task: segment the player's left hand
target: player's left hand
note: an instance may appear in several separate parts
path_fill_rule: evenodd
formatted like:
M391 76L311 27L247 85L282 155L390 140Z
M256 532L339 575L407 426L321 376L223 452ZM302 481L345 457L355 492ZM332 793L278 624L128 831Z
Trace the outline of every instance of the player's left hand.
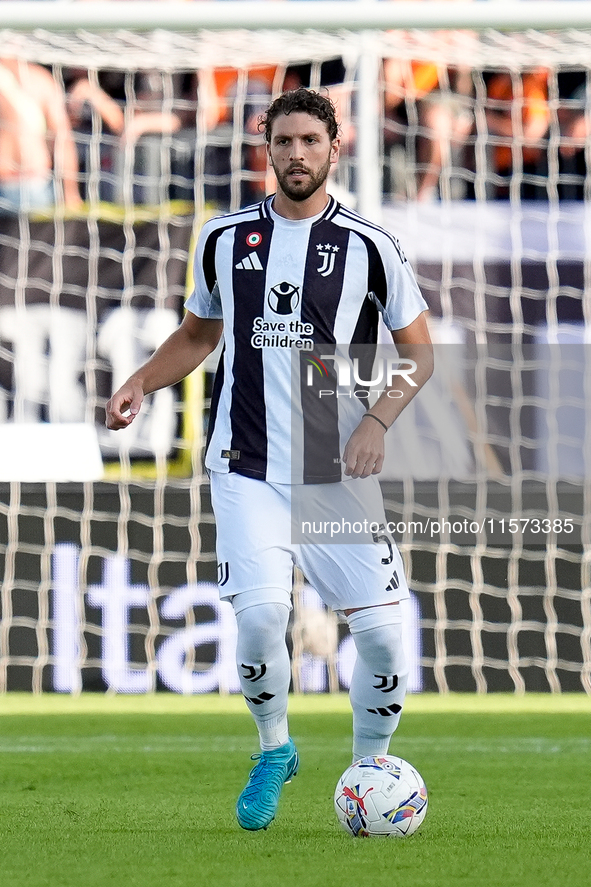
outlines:
M353 478L368 477L373 474L378 474L382 469L384 457L384 439L385 431L380 427L379 423L368 420L362 420L352 434L345 448L342 460L345 464L344 474Z

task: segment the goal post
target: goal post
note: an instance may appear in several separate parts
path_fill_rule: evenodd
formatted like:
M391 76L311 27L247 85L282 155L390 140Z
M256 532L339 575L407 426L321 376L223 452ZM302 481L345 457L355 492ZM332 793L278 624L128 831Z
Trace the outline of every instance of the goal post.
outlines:
M12 57L45 66L66 93L78 153L82 209L0 215L0 690L239 692L232 651L236 636L231 609L218 601L213 519L201 450L214 362L183 386L154 396L133 434L107 435L102 423L107 395L178 324L190 283L186 272L199 226L207 215L243 206L269 188L254 120L268 99L288 81L329 90L341 115L343 149L333 193L400 239L430 307L437 352L437 374L392 430L383 484L388 516L403 555L413 595L406 614L413 691L591 691L590 369L587 356L591 318L591 151L591 10L583 2L465 3L347 2L51 3L30 1L0 3L0 39ZM351 638L299 576L290 636L297 692L348 689L353 654ZM88 96L103 88L122 114L122 130L111 129ZM73 464L90 427L105 470L89 458L76 475ZM77 106L73 86L88 77L87 98ZM160 129L141 129L154 114ZM546 122L532 137L528 124Z
M524 6L511 0L491 0L486 7L469 1L444 4L427 0L418 8L415 3L401 0L394 5L367 0L340 2L333 0L307 0L294 4L271 5L263 0L252 0L246 5L238 0L230 0L221 7L213 0L192 6L178 0L157 4L149 0L136 0L133 8L109 6L107 0L91 0L83 5L63 0L58 0L48 9L42 0L5 0L0 17L0 26L30 32L41 28L58 32L73 32L80 29L104 32L119 28L142 32L164 29L184 32L208 29L219 31L256 28L273 29L285 28L297 31L314 30L332 32L347 30L352 32L406 28L429 30L459 28L506 31L583 29L589 27L589 12L576 0L562 0L559 7L553 0L533 0Z

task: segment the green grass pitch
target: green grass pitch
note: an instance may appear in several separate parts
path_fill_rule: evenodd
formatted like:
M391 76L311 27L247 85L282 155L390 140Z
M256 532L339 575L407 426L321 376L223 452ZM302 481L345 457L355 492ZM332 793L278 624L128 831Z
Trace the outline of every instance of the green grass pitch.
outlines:
M120 697L85 695L77 699L49 694L38 697L10 694L0 698L0 884L5 887L181 887L205 884L227 887L331 887L335 885L445 887L582 887L590 882L591 700L583 696L411 696L390 750L411 761L423 774L429 790L429 812L419 832L406 840L352 839L338 827L331 798L339 775L350 762L350 713L346 696L292 697L291 730L301 754L301 773L284 789L277 819L266 832L244 833L234 820L234 801L244 784L256 746L254 728L240 698L172 696Z

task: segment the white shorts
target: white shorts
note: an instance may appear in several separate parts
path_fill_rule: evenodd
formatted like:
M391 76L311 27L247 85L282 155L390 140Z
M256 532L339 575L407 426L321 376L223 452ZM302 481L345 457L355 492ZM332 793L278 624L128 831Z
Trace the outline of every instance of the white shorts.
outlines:
M340 610L394 603L409 596L401 558L395 542L382 528L378 532L366 534L367 541L358 542L320 543L292 541L292 486L253 479L234 473L211 472L211 495L217 530L218 583L221 599L231 599L240 593L269 590L268 600L273 599L272 590L278 592L278 600L285 600L292 590L294 565L299 567L308 581L316 590L329 609ZM333 484L315 485L324 499L335 497L341 507L344 499L351 497L355 500L358 485L363 484L364 500L368 490L379 504L380 525L386 524L380 487L376 476Z

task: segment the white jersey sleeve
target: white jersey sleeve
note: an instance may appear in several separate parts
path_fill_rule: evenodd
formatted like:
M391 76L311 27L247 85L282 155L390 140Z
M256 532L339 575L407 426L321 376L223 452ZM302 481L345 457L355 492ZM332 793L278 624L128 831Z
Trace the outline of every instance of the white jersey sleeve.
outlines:
M401 249L397 240L389 235L385 235L384 242L380 247L380 254L383 262L386 279L386 300L384 305L380 300L377 304L387 328L391 331L406 328L422 313L429 308L421 293L411 266Z

